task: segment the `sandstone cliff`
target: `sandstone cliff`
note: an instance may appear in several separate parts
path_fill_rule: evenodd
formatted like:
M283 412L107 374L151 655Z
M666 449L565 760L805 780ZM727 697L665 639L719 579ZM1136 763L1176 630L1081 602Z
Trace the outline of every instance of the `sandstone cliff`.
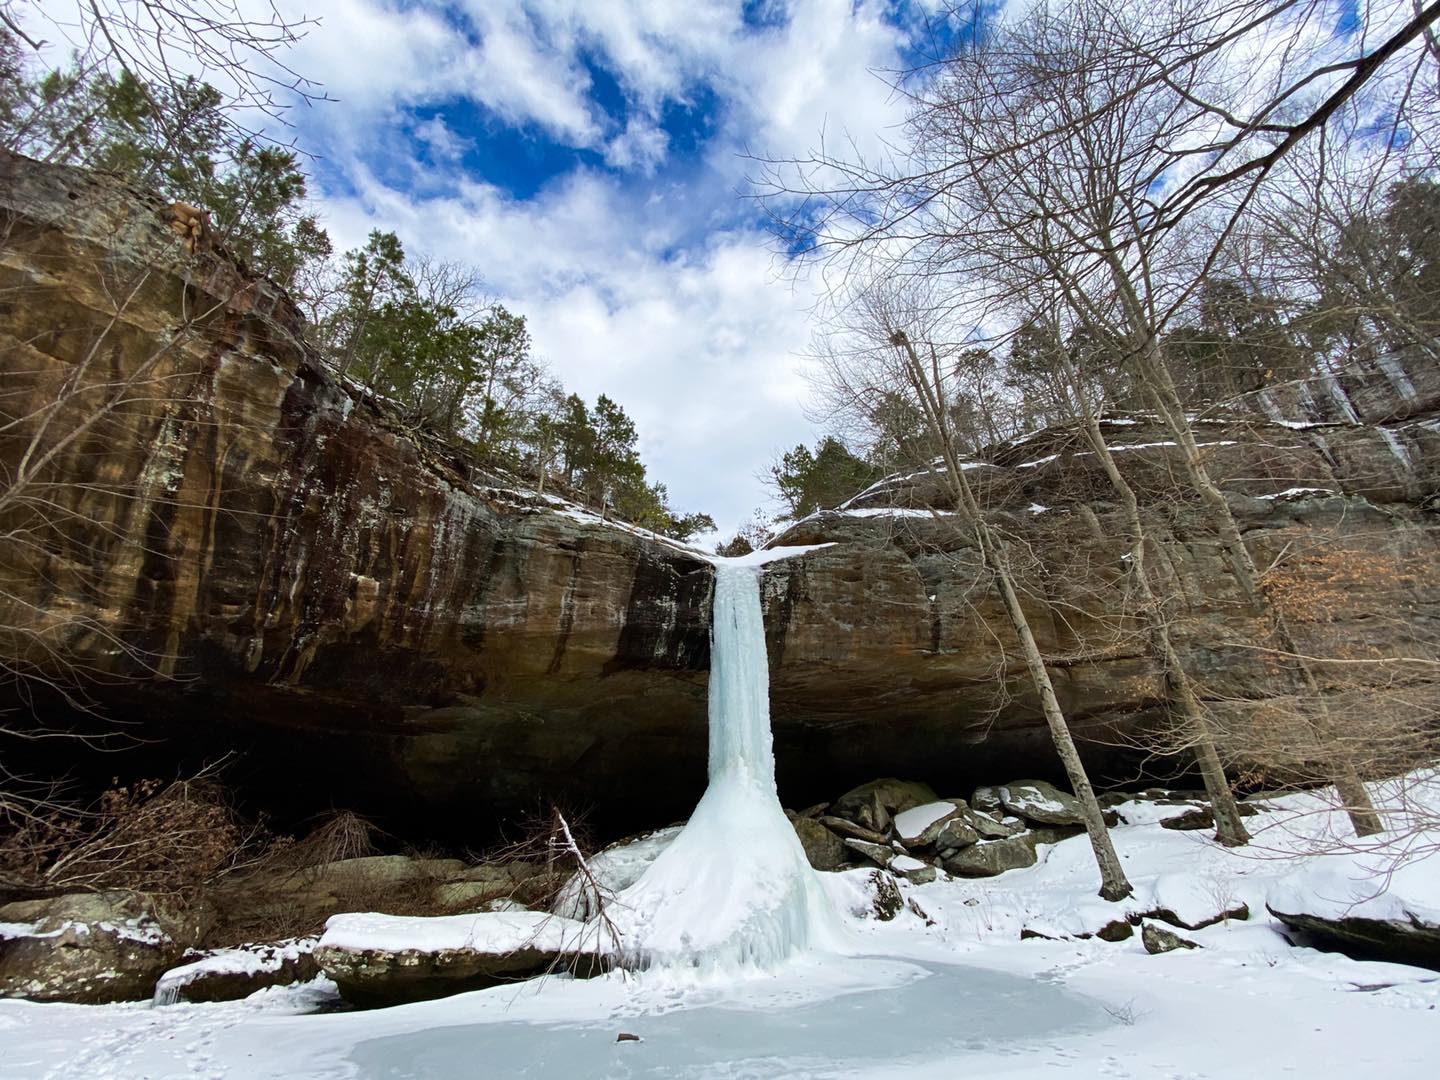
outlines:
M21 627L103 677L85 688L110 718L131 722L128 734L184 736L213 752L259 744L274 779L375 803L521 803L549 785L577 777L581 795L603 799L647 762L690 766L684 782L703 776L710 567L695 554L533 495L441 444L401 428L387 412L316 368L300 342L300 317L288 297L212 252L191 258L164 223L164 206L97 176L0 158L0 206L10 219L0 264L0 352L8 416L32 418L0 444L6 469L15 469L52 401L64 406L36 444L59 452L33 488L53 512L10 507L34 543L7 545L0 569L0 626ZM66 393L77 377L102 387L130 377L162 352L111 419L65 444L97 394ZM192 311L208 314L183 334L175 327Z
M99 177L0 157L0 205L9 223L0 257L0 360L7 417L30 417L0 440L0 462L12 474L30 447L54 453L33 501L6 509L6 528L26 539L0 552L0 620L9 650L49 664L57 653L100 677L84 687L110 720L210 755L235 746L273 788L384 811L515 809L554 793L638 819L682 812L703 783L711 569L699 554L525 491L520 483L398 423L390 410L318 369L301 341L301 317L285 295L213 251L188 254L156 201ZM835 544L769 570L765 590L781 792L792 804L886 772L911 774L947 787L971 779L1054 772L1042 725L1024 686L996 598L945 520L919 508L940 503L921 476L867 491L847 509L794 524L784 542ZM1429 505L1440 457L1430 384L1411 374L1405 408L1313 427L1234 418L1207 429L1206 441L1262 566L1275 562L1290 587L1323 593L1305 633L1348 642L1372 655L1436 655L1432 632L1440 581ZM1162 706L1160 679L1134 634L1115 631L1119 550L1102 478L1068 433L1054 430L997 450L981 468L991 503L1031 553L1030 598L1063 694L1099 767L1119 772L1134 758L1103 743L1148 722ZM1265 657L1264 629L1243 613L1209 535L1193 512L1171 506L1173 451L1140 421L1130 423L1124 464L1149 495L1181 642L1215 707L1235 716L1298 693L1295 673ZM91 399L66 387L121 384L140 370L144 385L109 417L71 440ZM1330 687L1340 696L1366 692L1348 676ZM1418 674L1404 690L1431 693Z

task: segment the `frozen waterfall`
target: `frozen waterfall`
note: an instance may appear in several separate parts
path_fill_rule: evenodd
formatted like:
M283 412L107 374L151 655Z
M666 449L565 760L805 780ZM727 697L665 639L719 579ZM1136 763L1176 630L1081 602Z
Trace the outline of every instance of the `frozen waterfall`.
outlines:
M684 829L637 882L618 896L615 910L629 967L690 967L708 970L772 965L798 951L830 942L833 920L829 904L777 797L770 723L768 665L760 601L758 560L717 560L711 635L711 668L709 688L709 783L706 791Z

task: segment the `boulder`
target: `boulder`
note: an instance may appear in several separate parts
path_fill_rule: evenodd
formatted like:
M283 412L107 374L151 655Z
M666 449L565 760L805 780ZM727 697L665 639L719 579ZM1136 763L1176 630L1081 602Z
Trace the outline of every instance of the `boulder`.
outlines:
M156 906L150 898L129 891L70 895L0 906L0 996L91 1004L150 999L161 975L179 961L188 948L198 941L207 919L199 910L171 912Z
M998 788L1000 801L1005 810L1030 821L1048 825L1083 825L1084 820L1079 800L1074 796L1062 791L1048 782L1035 780L1014 781Z
M1118 942L1132 938L1134 931L1133 927L1126 919L1117 919L1108 923L1097 931L1095 937L1108 942Z
M938 872L935 866L906 855L902 855L891 861L890 870L899 874L912 884L919 885L930 884L938 878ZM909 904L913 911L917 908L912 899ZM929 918L917 911L924 918Z
M981 813L971 810L964 815L964 822L983 839L1004 839L1024 832L1026 828L1024 822L1017 818L1009 817L999 820L987 813Z
M213 951L200 959L169 970L162 975L155 989L153 1001L157 1006L185 1002L193 1003L238 1000L265 988L309 981L319 976L320 970L313 954L316 938L303 938Z
M1285 925L1307 935L1306 944L1335 949L1362 959L1376 959L1440 969L1440 858L1411 851L1409 838L1401 837L1362 851L1345 851L1313 857L1271 887L1266 896L1267 910Z
M243 935L253 932L250 927L279 924L298 934L317 932L329 916L346 911L434 910L449 912L478 910L485 900L504 897L533 901L530 885L543 868L520 859L497 863L470 864L458 859L430 859L399 855L379 855L340 860L298 869L269 868L223 880L214 895L224 917Z
M1212 905L1210 909L1213 913L1201 915L1193 912L1183 916L1170 909L1162 907L1147 913L1151 917L1183 929L1197 930L1226 921L1234 920L1245 921L1251 917L1248 905L1243 902L1233 902L1231 905L1215 910L1220 905Z
M845 842L821 822L808 817L793 815L790 819L812 868L821 871L834 871L846 867L848 860Z
M885 844L889 842L888 837L884 834L854 823L846 819L829 815L822 815L819 819L820 823L838 834L876 844Z
M1029 832L1003 839L980 841L943 857L941 864L946 871L962 877L992 877L1010 870L1034 865L1037 859L1035 834Z
M982 839L979 830L971 824L967 817L958 815L942 823L933 835L932 842L936 850L946 852L970 846Z
M1145 922L1142 926L1141 938L1147 954L1156 955L1183 949L1195 949L1200 947L1198 944L1150 922Z
M419 918L366 914L332 916L313 954L320 968L337 986L344 1000L362 1007L377 1007L435 998L564 970L584 978L604 971L612 961L596 927L542 912L508 912Z
M1287 927L1306 935L1304 943L1345 953L1360 959L1373 959L1426 967L1440 971L1440 924L1358 916L1329 916L1298 912L1284 912L1269 906L1270 913Z
M852 821L876 832L885 832L889 825L888 818L919 806L938 801L935 792L927 785L920 782L886 778L868 783L851 790L833 803L829 811L830 815ZM880 821L877 809L887 815L886 820Z
M917 806L896 815L893 822L895 835L907 848L920 848L932 845L945 824L968 810L963 801L942 800Z
M1010 870L1034 866L1038 859L1037 845L1055 843L1076 833L1073 829L1052 828L1031 830L1002 839L982 840L942 857L941 866L950 873L966 877L992 877Z
M1163 819L1160 823L1162 828L1175 831L1190 831L1207 830L1215 827L1215 821L1212 809L1208 806L1197 806L1192 809L1177 815Z
M448 912L459 912L483 909L485 902L496 898L496 887L487 881L458 881L445 883L435 888L433 894L436 906Z
M1003 809L998 787L986 785L975 788L969 801L970 807L979 813L988 814L1000 814Z
M892 862L900 853L888 844L876 844L852 838L848 838L843 842L846 847L856 852L870 862L882 868L890 868Z
M1160 823L1162 828L1178 831L1210 830L1216 826L1212 807L1206 804L1196 806L1181 814L1164 818ZM1259 811L1254 807L1242 802L1237 804L1237 811L1242 818L1256 815Z
M876 870L869 875L868 882L873 895L870 911L878 921L892 921L904 907L904 901L895 878L888 871Z

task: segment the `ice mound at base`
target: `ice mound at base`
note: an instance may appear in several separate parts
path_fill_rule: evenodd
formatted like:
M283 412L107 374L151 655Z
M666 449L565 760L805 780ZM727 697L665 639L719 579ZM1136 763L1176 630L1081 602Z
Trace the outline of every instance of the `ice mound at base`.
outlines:
M750 784L733 780L711 785L688 825L638 882L620 895L617 906L624 962L629 967L682 966L719 970L741 966L773 966L796 952L829 943L828 926L831 911L792 828L778 806L771 807Z
M759 593L759 571L753 566L717 562L709 698L709 786L687 825L637 882L621 893L612 908L619 931L624 963L631 968L674 967L720 970L743 966L772 967L798 951L837 943L839 934L834 913L777 798L768 704L768 666Z

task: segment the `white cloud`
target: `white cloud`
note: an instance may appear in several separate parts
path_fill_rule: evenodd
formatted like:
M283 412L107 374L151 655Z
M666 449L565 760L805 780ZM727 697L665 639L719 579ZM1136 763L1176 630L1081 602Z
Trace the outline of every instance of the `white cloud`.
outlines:
M460 136L449 127L438 114L423 122L415 127L413 134L427 148L433 161L445 163L458 162L475 144L474 140Z
M665 481L678 508L709 511L731 529L766 498L756 477L775 450L812 437L801 407L805 388L797 373L797 352L808 342L807 297L779 279L766 236L752 229L715 232L699 247L670 252L670 240L683 228L668 219L664 203L641 205L614 179L582 173L529 202L512 201L489 185L467 183L448 195L425 198L388 188L358 167L359 194L329 200L329 226L343 244L357 243L371 227L394 228L408 247L477 263L506 304L528 318L537 349L569 388L591 400L603 392L620 401L638 424L643 455L655 480Z
M623 132L608 143L605 149L605 160L608 165L621 169L634 169L645 175L652 175L657 167L665 158L670 143L666 132L652 121L632 117Z
M339 119L336 114L367 114L376 110L387 111L397 104L423 100L451 79L463 55L465 42L455 29L435 12L414 8L402 11L378 0L325 0L307 13L319 20L309 30L286 60L293 69L320 83L326 93L342 102L344 108L329 108L323 115L325 120Z
M757 477L775 451L815 437L802 409L807 390L797 371L810 336L811 285L787 283L751 208L735 197L748 167L741 149L784 156L802 153L817 142L822 127L872 140L903 115L874 69L896 67L903 41L882 0L794 0L782 8L789 21L760 31L744 26L740 0L462 0L464 18L407 6L403 13L379 0L329 0L294 65L326 83L342 104L306 112L302 134L322 146L327 160L317 185L338 246L360 244L371 228L395 229L408 248L475 263L507 305L526 315L537 347L568 387L590 399L603 392L619 400L637 422L646 463L680 509L709 511L731 530L767 497ZM435 118L416 125L408 109L470 99L506 122L563 144L597 150L614 173L577 169L523 202L458 169L465 133ZM658 120L667 102L688 105L704 87L719 103L712 119L721 126L696 160L674 169L674 147ZM603 67L626 98L628 116L621 127L595 103L588 62ZM428 145L430 168L406 158L411 134Z

